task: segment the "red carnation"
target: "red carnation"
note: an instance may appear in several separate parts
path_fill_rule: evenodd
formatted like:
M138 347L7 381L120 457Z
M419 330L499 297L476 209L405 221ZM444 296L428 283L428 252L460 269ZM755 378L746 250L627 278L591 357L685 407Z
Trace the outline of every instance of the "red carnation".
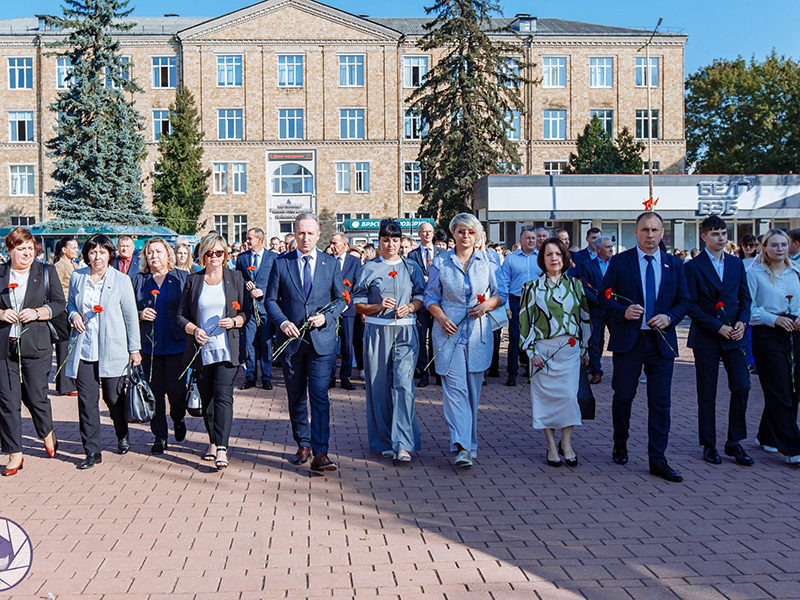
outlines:
M575 347L575 346L577 343L576 339L572 337L570 337L568 341L570 347Z
M13 290L17 288L18 288L19 284L17 283L10 283L8 287L9 287L9 289Z
M785 296L788 302L791 302L793 295L787 295ZM11 287L11 285L15 285L17 284L12 284L8 287Z
M241 306L238 301L233 301L232 303L232 307L236 310L238 311L241 310Z
M715 311L717 311L723 308L724 307L724 303L720 301L715 306Z
M256 267L253 265L246 267L246 270L251 271L256 271Z
M103 312L103 307L100 305L94 305L93 308L93 312L98 314Z
M344 278L343 283L345 286L352 287L352 283L347 279L345 279Z
M342 295L346 302L347 303L349 304L351 302L351 298L350 294L348 290L344 290L342 293Z
M151 295L155 297L159 295L160 293L160 291L156 289L155 289L151 291Z
M477 295L477 299L479 303L483 303L485 302L485 298L483 295L479 294Z
M611 299L612 295L612 290L611 288L607 288L605 292L605 296L607 299Z
M389 271L388 276L393 278L396 277L398 271L394 270L390 272Z

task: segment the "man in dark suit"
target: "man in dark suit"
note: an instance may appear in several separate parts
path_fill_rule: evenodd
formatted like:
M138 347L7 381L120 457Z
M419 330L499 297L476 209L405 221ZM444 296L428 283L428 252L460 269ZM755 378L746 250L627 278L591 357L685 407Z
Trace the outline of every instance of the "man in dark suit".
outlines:
M352 305L348 305L346 309L341 313L339 321L339 341L341 360L340 375L340 384L342 388L350 391L357 389L350 379L352 370L353 350L353 336L355 313ZM330 244L345 290L352 292L360 275L361 263L359 259L348 253L349 245L346 236L342 233L336 233L331 236ZM332 371L330 377L329 388L335 387L336 371L336 362L334 358Z
M728 241L726 224L719 216L711 215L701 223L701 238L706 244L705 250L684 266L691 303L689 313L692 321L687 344L694 351L699 421L699 443L704 447L703 456L707 463L720 464L721 459L716 448L716 401L719 364L721 359L728 376L730 398L727 439L724 450L726 455L733 457L739 465L750 466L754 461L746 453L739 442L746 437L746 408L750 387L747 350L746 330L750 317L751 299L744 266L741 259L734 255L725 254L724 249Z
M586 237L587 247L575 253L572 259L576 266L578 266L583 263L596 257L595 242L602 234L602 230L596 227L592 227L587 232Z
M292 459L293 464L303 464L313 455L311 469L317 471L334 471L338 465L327 456L330 433L330 408L328 385L336 348L335 320L346 306L342 277L332 257L315 249L320 233L318 217L312 213L302 213L296 218L294 230L297 249L277 256L268 284L266 304L267 314L274 325L279 328L276 343L281 344L291 339L282 356L282 365L288 398L293 437L299 448ZM339 300L332 309L323 314L315 313L334 300ZM300 329L307 320L310 326L301 336Z
M416 323L419 340L419 352L415 372L419 378L418 387L425 387L429 385L429 373L424 369L433 353L432 348L431 332L434 320L426 309L422 308L416 314ZM434 228L430 223L424 222L418 227L418 234L420 241L419 246L409 252L408 258L416 263L421 269L424 275L426 283L428 271L434 258L445 251L445 250L434 245L433 241L434 235ZM430 374L436 377L433 364L429 367Z
M138 256L135 250L134 242L132 237L126 235L120 237L117 243L117 256L114 261L114 268L126 274L131 278L140 273Z
M273 329L267 317L264 301L265 292L276 256L264 247L264 231L259 228L251 228L247 233L246 238L250 249L237 255L236 270L242 273L245 283L245 292L252 299L246 309L251 315L245 326L245 343L247 352L245 366L245 382L239 389L245 390L255 386L257 377L257 363L260 357L262 389L272 390L271 378L272 368L272 341ZM254 314L258 310L258 317Z
M663 233L663 220L656 212L645 212L638 217L635 232L638 246L619 255L610 264L602 283L602 301L612 321L609 348L613 353L613 391L612 411L614 434L613 460L620 465L628 462L627 443L629 435L631 407L643 366L647 377L648 417L648 449L650 473L673 482L682 482L682 477L668 465L665 454L669 438L672 373L677 352L676 325L686 316L690 303L682 261L658 249Z

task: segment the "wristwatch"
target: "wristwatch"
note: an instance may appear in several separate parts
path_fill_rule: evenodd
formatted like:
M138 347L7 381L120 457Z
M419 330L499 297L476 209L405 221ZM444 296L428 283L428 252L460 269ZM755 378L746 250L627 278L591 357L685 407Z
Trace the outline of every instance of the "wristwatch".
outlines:
M36 316L36 320L39 320L40 316L40 313L38 309L34 309Z

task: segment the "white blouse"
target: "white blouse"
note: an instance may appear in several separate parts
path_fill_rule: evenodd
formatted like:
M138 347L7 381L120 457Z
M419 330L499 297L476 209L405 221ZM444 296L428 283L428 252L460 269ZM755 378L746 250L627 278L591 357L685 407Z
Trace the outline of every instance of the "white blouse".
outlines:
M790 261L790 266L779 276L775 276L774 281L769 271L761 264L754 265L747 273L747 278L752 300L751 316L750 325L766 325L774 328L777 316L800 315L800 268L794 261Z
M10 274L9 283L12 284L16 283L18 287L10 291L9 296L14 312L18 313L22 310L27 289L30 271L21 273L11 269ZM9 337L14 338L19 338L21 330L21 323L17 321L12 324Z
M95 362L99 361L99 315L95 313L93 307L97 305L102 306L102 294L105 284L105 276L96 284L92 282L91 277L86 277L86 281L81 309L81 314L83 318L86 329L83 338L80 357L82 361L91 362Z
M208 365L221 362L230 361L231 357L226 330L218 326L220 319L226 315L226 306L224 282L222 280L216 285L210 285L204 282L198 301L199 326L209 335L209 340L202 347L201 354L203 365Z

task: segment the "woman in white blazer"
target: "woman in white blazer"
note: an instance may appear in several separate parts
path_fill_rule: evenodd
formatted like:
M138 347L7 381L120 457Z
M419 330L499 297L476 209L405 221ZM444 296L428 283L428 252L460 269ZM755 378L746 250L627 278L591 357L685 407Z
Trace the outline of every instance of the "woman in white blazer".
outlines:
M129 450L128 427L124 412L124 389L125 375L129 364L136 365L141 364L139 326L135 296L130 278L112 267L116 254L115 247L107 236L96 233L86 241L82 249L82 257L88 267L76 270L71 274L67 306L69 319L72 324L74 345L66 364L67 376L75 379L78 395L80 431L86 458L77 468L88 469L101 461L99 391L102 386L104 400L109 410L117 436L119 453L124 454Z

